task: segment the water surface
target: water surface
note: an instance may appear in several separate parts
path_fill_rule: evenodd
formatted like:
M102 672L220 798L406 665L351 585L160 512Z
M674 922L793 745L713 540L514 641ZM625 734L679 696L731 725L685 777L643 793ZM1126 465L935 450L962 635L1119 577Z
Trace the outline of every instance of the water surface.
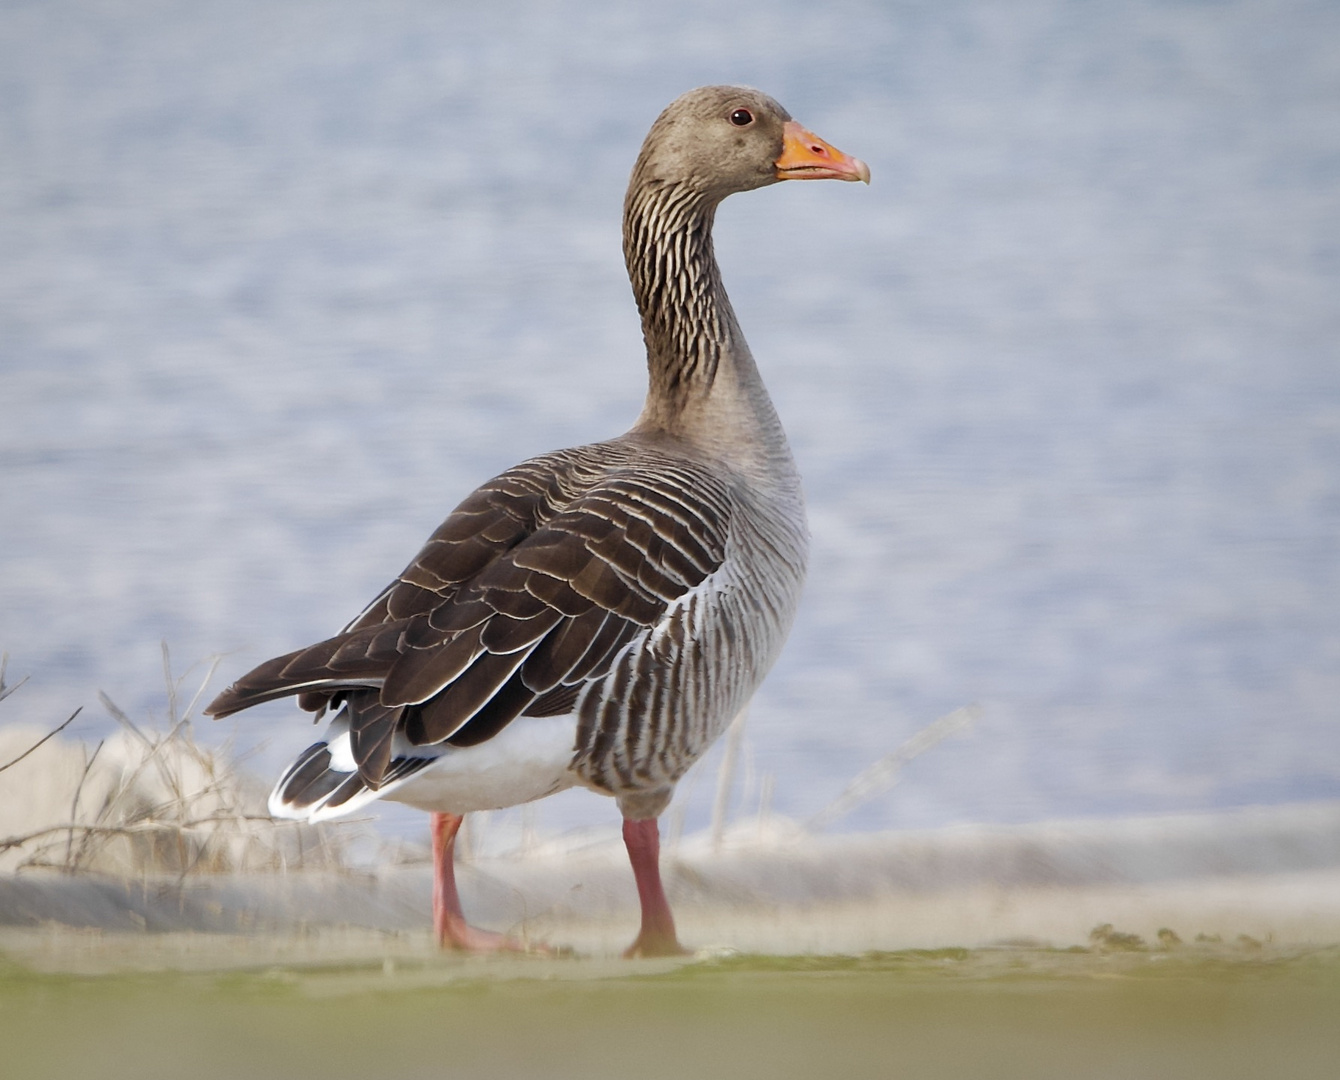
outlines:
M1340 58L1340 7L1325 2L887 3L625 4L241 1L230 4L7 2L0 23L0 643L30 684L4 704L4 720L54 722L86 703L82 731L94 740L110 726L93 701L102 688L134 715L164 710L159 642L168 641L180 667L223 652L223 677L328 634L361 608L473 484L527 455L620 432L637 412L643 390L640 339L618 252L621 190L644 131L661 106L690 85L727 80L765 87L817 132L872 163L874 185L784 185L726 203L717 233L726 279L807 477L815 546L810 588L794 636L750 718L748 801L772 774L775 808L804 818L827 804L853 774L941 714L975 700L985 709L973 738L946 743L842 824L858 828L1196 809L1340 794ZM274 770L309 734L282 703L222 729ZM555 825L609 818L609 806L575 798L544 812ZM691 824L708 813L710 780L691 794Z

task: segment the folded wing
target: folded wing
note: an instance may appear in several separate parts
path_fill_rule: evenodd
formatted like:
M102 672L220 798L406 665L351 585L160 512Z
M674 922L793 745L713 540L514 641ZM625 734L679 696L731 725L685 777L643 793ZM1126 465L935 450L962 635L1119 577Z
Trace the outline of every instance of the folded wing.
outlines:
M386 778L397 734L413 745L473 746L490 738L520 715L555 715L571 711L585 685L606 676L619 653L661 621L672 604L719 569L725 559L731 500L721 476L646 448L613 442L564 451L528 461L484 485L451 514L404 572L338 636L262 664L219 695L207 711L221 717L275 698L297 694L303 708L315 711L343 703L349 711L351 745L362 781L376 789Z

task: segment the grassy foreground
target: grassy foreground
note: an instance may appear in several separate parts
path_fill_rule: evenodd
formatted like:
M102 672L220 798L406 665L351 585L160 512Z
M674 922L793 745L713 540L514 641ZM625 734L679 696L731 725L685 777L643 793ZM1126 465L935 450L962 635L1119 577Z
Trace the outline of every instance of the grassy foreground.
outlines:
M737 956L681 963L519 959L478 961L436 957L241 970L89 975L45 974L0 958L0 1036L6 1076L29 1078L285 1078L348 1076L502 1078L892 1077L1111 1078L1122 1077L1333 1078L1340 1052L1340 949L1273 955L1199 951L1152 953L1001 949L887 953L855 958Z

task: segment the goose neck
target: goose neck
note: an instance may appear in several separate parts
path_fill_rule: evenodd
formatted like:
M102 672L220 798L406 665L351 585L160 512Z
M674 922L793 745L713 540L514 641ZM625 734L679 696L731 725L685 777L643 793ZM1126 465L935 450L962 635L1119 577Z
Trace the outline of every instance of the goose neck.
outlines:
M653 437L668 436L752 477L755 483L780 483L791 489L799 485L794 463L778 418L726 295L712 245L712 227L719 198L655 179L631 186L625 206L624 241L626 262L641 318L648 359L649 383L646 404L632 431Z
M625 260L641 318L648 359L651 395L673 411L679 411L710 393L725 363L743 340L720 279L711 236L717 202L690 187L654 181L631 188L625 207L624 236Z

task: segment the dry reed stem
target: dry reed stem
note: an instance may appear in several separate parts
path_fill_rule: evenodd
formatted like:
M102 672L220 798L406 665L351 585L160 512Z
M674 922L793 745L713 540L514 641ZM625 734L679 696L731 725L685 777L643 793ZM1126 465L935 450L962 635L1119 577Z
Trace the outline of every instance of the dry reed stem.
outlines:
M73 872L172 873L182 876L203 872L305 869L347 869L347 838L367 819L317 826L295 821L275 821L264 812L264 791L237 771L228 743L221 749L205 749L193 739L191 718L220 662L215 658L182 711L182 677L174 677L166 643L162 649L167 705L167 731L162 733L135 723L105 692L98 699L125 734L99 743L90 756L81 743L85 758L68 805L69 818L0 839L0 853L18 848L23 857L16 869L47 867ZM14 766L66 729L79 713L43 736L3 768ZM4 683L4 661L0 658L0 701L19 687Z
M67 720L39 739L25 751L4 765L0 767L0 773L19 763L52 738L60 733L76 719L82 710L82 706L75 710ZM16 689L23 684L21 682L12 689ZM1 695L0 700L4 699Z

